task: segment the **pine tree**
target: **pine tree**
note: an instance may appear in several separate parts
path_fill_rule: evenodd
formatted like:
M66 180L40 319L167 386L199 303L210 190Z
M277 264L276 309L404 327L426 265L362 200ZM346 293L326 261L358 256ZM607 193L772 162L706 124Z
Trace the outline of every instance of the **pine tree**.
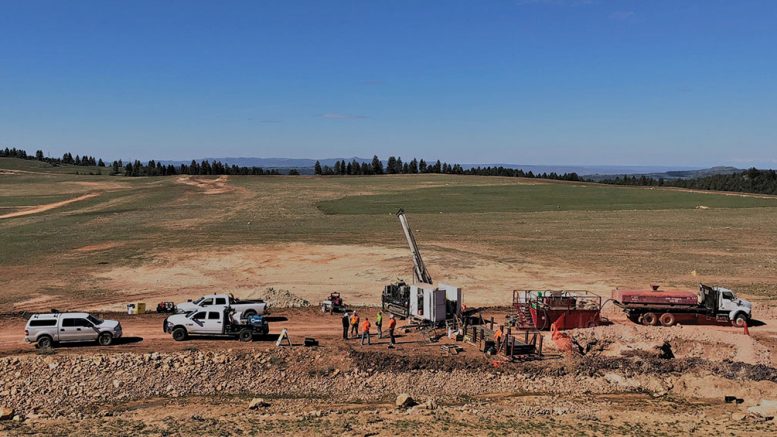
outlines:
M372 160L372 173L375 174L380 175L384 174L383 164L377 156L375 154Z
M387 161L386 170L387 174L392 174L396 173L396 164L397 162L395 157L394 156L390 156Z
M418 173L418 161L414 158L409 164L409 173L415 174Z
M322 175L322 168L320 163L321 162L317 160L315 163L314 170L315 175Z

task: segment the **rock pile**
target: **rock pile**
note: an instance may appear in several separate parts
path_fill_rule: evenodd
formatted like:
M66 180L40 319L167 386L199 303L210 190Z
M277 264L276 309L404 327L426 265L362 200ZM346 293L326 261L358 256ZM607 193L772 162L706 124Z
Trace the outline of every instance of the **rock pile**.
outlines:
M242 395L248 398L305 397L322 397L344 402L371 401L393 399L398 393L407 393L408 397L422 395L424 402L432 395L437 399L455 399L462 395L474 395L495 390L533 389L558 391L566 383L570 392L579 390L579 384L572 375L559 378L540 378L461 369L449 371L429 369L378 372L373 370L361 370L351 361L345 363L328 361L326 357L317 357L302 349L276 349L271 351L207 351L193 350L169 353L129 353L70 355L34 355L0 358L0 403L22 415L61 416L82 417L88 415L103 415L128 402L153 397L176 397L208 395ZM588 384L590 392L605 392L611 389L607 383ZM355 390L342 390L353 386Z
M259 297L269 304L270 307L275 308L290 308L309 307L310 302L292 293L288 290L277 290L273 288L269 288L259 293Z

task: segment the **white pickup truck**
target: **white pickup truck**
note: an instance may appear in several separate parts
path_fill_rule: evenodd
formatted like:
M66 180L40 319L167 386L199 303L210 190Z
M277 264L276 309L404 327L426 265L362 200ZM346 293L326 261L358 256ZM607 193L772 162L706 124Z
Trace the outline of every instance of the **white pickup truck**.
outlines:
M232 309L237 317L245 319L255 315L263 315L267 313L267 304L262 300L244 300L236 298L231 294L213 294L203 296L193 301L191 300L176 305L174 310L178 313L189 313L205 309L215 306L221 307L228 306Z
M248 318L241 318L228 306L210 306L209 308L184 314L174 314L165 319L163 323L163 331L172 335L173 340L182 341L191 336L215 336L236 337L243 341L251 341L257 336L268 335L269 327L267 320L263 316L253 315Z

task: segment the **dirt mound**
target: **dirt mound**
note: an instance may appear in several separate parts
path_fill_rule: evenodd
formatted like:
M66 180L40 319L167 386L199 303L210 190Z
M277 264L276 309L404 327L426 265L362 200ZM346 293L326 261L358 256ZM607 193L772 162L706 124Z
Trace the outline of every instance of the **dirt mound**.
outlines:
M275 289L271 287L259 292L254 296L250 296L262 299L269 304L270 307L275 308L297 308L310 306L310 302L290 292L289 290Z
M679 325L669 328L657 328L631 324L612 324L614 325L574 330L571 335L581 344L595 344L599 355L614 357L635 355L641 353L652 354L665 343L669 343L675 355L679 358L697 358L716 361L732 360L750 364L770 364L770 351L767 345L750 336L729 330L720 330L710 326L683 326Z
M190 176L181 176L176 179L176 182L182 184L192 186L203 190L203 194L209 195L229 193L230 192L235 191L235 187L228 185L229 176L223 175L215 179L197 178Z

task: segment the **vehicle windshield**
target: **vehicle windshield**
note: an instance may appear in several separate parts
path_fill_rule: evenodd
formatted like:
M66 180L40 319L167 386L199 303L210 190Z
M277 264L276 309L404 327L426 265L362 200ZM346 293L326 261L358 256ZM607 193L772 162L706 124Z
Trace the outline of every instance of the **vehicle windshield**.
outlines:
M192 302L195 304L199 305L205 298L204 296L200 298Z
M103 320L101 320L91 315L90 314L87 318L93 325L97 326L102 324L103 322Z

